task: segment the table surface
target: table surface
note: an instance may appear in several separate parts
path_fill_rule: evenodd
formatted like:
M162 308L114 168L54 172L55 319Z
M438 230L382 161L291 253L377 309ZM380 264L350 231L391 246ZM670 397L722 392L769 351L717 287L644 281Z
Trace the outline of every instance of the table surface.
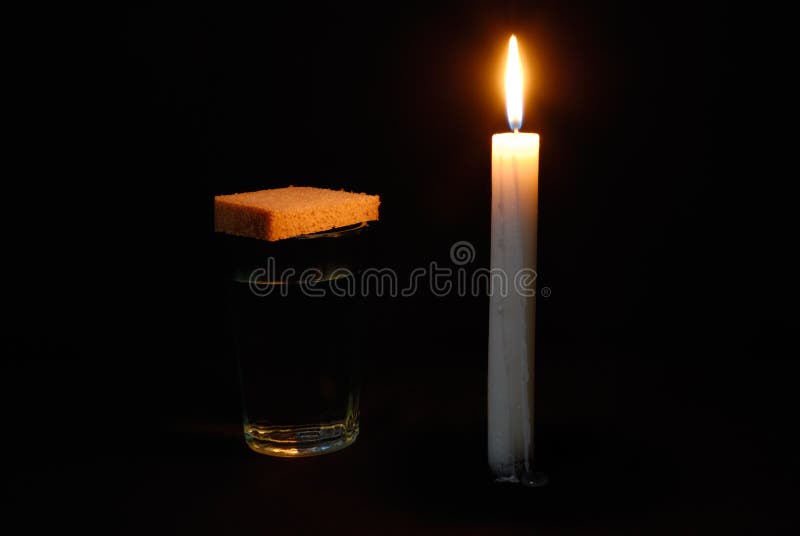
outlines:
M456 344L455 358L433 363L429 356L444 348L433 345L415 357L407 355L408 343L400 343L367 368L363 397L362 433L354 445L340 452L312 458L286 460L255 454L245 447L239 422L235 368L226 360L197 360L191 367L163 369L157 382L151 372L118 366L102 386L77 391L62 379L96 378L99 363L62 359L11 359L7 371L6 408L17 418L7 421L13 453L6 483L12 513L20 514L34 534L47 527L75 526L110 533L225 534L247 530L286 535L296 533L405 534L536 534L707 533L777 530L788 526L792 481L783 462L760 443L760 429L747 424L703 393L711 371L695 370L698 387L693 392L676 379L687 372L668 361L607 348L541 347L537 371L537 464L551 477L549 486L534 489L492 483L487 472L485 437L485 382L479 349ZM48 396L30 397L22 409L19 401L34 385ZM49 409L52 419L31 423L32 414ZM127 377L124 392L113 380Z

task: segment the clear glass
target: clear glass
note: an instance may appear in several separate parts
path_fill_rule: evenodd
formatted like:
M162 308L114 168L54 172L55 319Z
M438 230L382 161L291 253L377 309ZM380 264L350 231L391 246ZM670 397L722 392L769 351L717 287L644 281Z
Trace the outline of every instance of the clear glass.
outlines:
M349 292L342 295L341 289L354 289L356 277L351 260L343 241L352 242L360 232L360 228L310 235L276 247L267 243L260 245L265 253L276 253L275 264L278 270L293 263L298 266L321 267L312 292L295 280L280 280L275 273L258 275L254 288L252 272L239 267L236 275L229 280L229 300L242 397L244 435L247 445L256 452L280 457L304 457L337 451L353 443L359 432L360 367L358 330L363 324L360 320L361 300Z

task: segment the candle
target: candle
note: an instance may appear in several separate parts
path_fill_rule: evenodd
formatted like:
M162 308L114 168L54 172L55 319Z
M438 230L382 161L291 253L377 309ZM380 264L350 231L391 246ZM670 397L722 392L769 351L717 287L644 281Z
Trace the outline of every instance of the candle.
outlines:
M491 269L502 270L508 282L506 296L496 286L490 293L490 315L488 381L488 456L490 468L498 481L519 482L529 481L533 466L533 387L535 298L529 290L521 287L528 277L535 276L537 227L539 134L519 132L522 122L523 78L516 36L512 35L509 42L505 81L507 113L512 132L492 135Z

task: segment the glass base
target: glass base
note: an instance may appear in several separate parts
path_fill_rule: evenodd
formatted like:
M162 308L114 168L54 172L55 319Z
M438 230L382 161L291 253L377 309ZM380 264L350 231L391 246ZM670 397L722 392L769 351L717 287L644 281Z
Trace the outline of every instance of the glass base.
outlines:
M545 472L533 471L521 471L520 473L509 476L495 476L494 482L503 484L508 483L515 484L520 483L526 487L542 487L547 485L549 481L549 477Z
M319 455L333 452L343 449L355 441L359 432L358 426L351 423L349 430L343 420L324 424L289 426L269 426L249 424L245 424L244 429L245 440L250 449L261 454L282 457L303 457Z

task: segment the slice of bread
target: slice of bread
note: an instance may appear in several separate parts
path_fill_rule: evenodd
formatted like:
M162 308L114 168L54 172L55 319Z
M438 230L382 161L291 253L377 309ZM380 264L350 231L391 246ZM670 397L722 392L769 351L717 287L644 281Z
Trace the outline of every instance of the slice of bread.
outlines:
M240 236L273 241L378 219L380 196L310 187L290 187L216 196L214 206L215 231Z

